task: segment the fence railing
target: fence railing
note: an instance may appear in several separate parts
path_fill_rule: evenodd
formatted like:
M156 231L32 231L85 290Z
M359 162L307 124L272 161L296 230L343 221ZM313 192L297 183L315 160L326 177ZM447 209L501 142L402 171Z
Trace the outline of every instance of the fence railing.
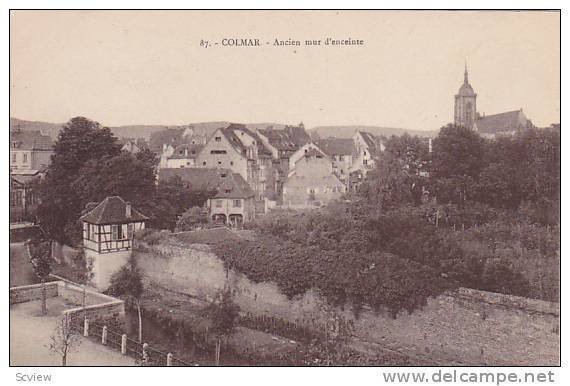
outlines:
M119 350L124 355L132 356L137 362L144 366L195 366L195 364L191 364L173 356L173 354L161 351L151 347L146 343L142 343L129 337L124 333L110 329L105 325L89 321L87 318L70 318L69 322L72 329L85 337L98 342L111 348Z

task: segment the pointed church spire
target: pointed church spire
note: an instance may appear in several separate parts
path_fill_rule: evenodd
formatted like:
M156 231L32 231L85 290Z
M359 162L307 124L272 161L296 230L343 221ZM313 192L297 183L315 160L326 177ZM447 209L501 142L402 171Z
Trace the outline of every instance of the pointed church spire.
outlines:
M466 84L470 83L468 81L468 74L467 63L465 60L465 64L464 79L464 83Z

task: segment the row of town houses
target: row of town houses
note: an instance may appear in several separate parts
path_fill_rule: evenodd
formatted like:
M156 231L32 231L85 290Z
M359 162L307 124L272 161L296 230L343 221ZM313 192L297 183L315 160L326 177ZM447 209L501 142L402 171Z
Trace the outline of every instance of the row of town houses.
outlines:
M274 207L303 208L319 206L339 198L351 189L356 189L365 177L367 171L374 167L374 163L384 146L380 138L364 131L356 131L352 138L330 138L313 140L305 130L303 124L276 129L271 126L265 128L251 129L242 124L231 124L222 128L187 127L183 129L171 129L152 136L148 147L160 157L158 175L159 181L178 176L192 189L205 189L216 190L217 194L206 203L212 220L239 227L244 223ZM145 145L129 139L124 146L124 150L137 152Z
M384 148L381 138L363 131L356 131L352 138L311 139L302 123L296 126L250 128L242 124L230 124L223 127L204 126L167 129L153 133L149 141L139 138L120 138L124 151L135 153L146 148L154 152L159 158L157 177L159 181L178 176L191 189L206 189L217 192L206 204L212 220L239 227L244 223L274 207L303 208L319 206L339 198L345 193L356 188L364 179L367 171L373 168L375 161ZM11 130L10 164L11 178L11 217L13 221L24 221L37 203L33 193L33 182L40 178L47 167L53 150L53 140L39 131Z

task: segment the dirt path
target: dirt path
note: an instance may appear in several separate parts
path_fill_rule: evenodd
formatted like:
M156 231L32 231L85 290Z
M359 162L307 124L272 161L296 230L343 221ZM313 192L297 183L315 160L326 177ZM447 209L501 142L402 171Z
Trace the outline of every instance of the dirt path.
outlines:
M53 333L61 317L61 311L67 307L59 298L53 298L48 300L48 316L39 316L41 305L39 301L28 302L10 306L10 366L61 366L61 357L52 353L48 348ZM68 355L67 366L134 366L135 362L132 358L122 355L117 351L84 338L80 337L78 346Z

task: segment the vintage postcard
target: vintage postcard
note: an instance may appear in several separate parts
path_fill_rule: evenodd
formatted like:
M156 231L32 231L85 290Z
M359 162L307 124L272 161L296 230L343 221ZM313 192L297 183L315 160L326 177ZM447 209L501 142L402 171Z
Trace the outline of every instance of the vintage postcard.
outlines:
M480 382L477 374L453 369L459 366L496 366L491 382L552 382L552 371L500 372L498 366L561 366L560 284L561 202L561 10L10 10L9 229L10 366L440 366L440 382ZM407 373L385 370L383 383L424 382Z

